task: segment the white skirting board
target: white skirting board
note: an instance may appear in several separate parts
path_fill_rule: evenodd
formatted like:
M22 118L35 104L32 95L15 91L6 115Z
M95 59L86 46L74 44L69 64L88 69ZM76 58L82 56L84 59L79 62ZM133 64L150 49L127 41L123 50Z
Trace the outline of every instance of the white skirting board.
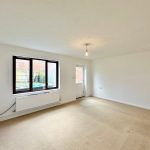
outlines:
M59 102L60 98L59 90L50 90L52 91L43 92L39 92L31 94L23 95L16 96L16 112L25 110L38 107L46 105L52 104L56 102Z

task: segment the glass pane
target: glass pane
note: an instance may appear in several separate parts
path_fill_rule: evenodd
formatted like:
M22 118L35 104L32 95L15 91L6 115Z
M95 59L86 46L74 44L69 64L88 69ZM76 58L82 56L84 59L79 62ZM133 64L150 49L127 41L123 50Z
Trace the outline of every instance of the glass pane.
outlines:
M30 86L29 85L29 69L30 71L29 64L30 64L29 60L16 59L16 91L18 91L26 89L28 90Z
M76 67L76 83L78 84L79 83L83 83L83 67Z
M33 89L45 89L45 84L46 86L45 81L45 61L39 60L33 60Z
M48 87L50 88L58 86L56 84L56 63L48 63Z

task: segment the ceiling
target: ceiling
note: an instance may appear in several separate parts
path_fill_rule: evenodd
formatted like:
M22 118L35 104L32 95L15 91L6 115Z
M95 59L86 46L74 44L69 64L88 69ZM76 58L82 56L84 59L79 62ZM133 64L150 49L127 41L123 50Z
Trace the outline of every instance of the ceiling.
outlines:
M92 43L89 47L89 59L92 59L124 54L128 53L132 53L150 50L150 0L0 0L0 42L19 46L57 53L73 56L85 58L84 53L84 48L83 44L87 42Z

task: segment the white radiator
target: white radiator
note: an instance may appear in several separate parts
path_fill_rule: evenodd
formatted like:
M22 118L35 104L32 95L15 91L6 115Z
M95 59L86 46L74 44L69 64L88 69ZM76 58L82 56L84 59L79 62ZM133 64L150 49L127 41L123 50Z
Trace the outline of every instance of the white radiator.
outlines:
M16 111L21 111L29 109L38 107L48 105L59 102L60 97L59 90L50 90L52 91L38 92L31 94L23 95L25 94L17 96L16 97Z

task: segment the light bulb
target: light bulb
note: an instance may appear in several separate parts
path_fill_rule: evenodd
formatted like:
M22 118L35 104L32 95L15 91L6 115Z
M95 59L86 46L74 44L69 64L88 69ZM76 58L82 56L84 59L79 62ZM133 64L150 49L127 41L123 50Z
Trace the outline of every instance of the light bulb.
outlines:
M86 51L85 54L85 56L88 56L88 51Z

